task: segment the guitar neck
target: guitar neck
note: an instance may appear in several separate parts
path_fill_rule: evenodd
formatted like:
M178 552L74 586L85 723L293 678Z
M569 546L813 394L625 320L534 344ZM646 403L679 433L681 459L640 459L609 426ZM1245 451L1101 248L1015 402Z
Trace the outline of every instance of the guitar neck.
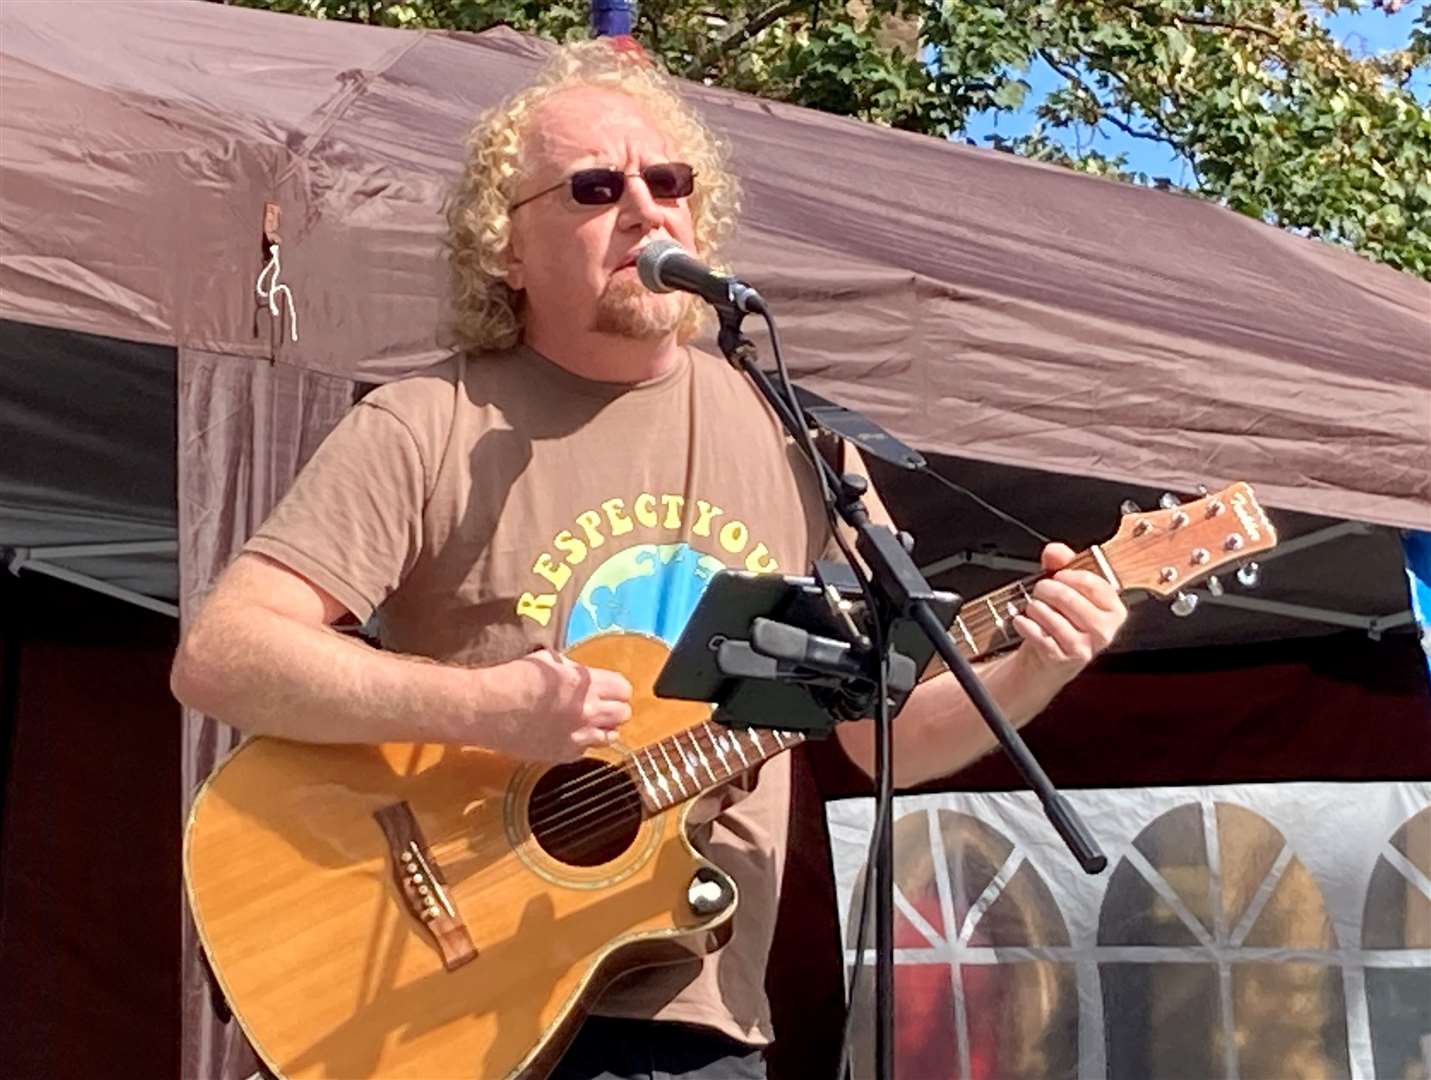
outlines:
M1166 504L1158 510L1125 514L1116 535L1077 554L1065 569L1086 570L1102 577L1121 593L1138 590L1165 598L1225 565L1275 547L1278 535L1247 484L1239 482L1187 504ZM775 730L731 730L708 721L630 753L624 767L640 796L646 814L655 814L704 793L806 739L803 735ZM1017 644L1021 640L1013 621L1030 603L1034 586L1049 574L1041 573L1018 580L965 603L949 630L959 650L971 661ZM947 669L937 654L921 682Z
M624 766L641 798L647 816L661 812L713 789L804 740L804 735L787 731L751 729L735 730L708 721L631 752Z
M1031 598L1035 583L1050 575L1044 572L1018 580L965 603L949 629L958 649L971 661L1020 643L1021 639L1013 624L1014 617L1023 614ZM1122 588L1096 545L1077 555L1067 568L1091 571L1107 578L1114 587ZM943 661L937 655L924 679L947 669Z

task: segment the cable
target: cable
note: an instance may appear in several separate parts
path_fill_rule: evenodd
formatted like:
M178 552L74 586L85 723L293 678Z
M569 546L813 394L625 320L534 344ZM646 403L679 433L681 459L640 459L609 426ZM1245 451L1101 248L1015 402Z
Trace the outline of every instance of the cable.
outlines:
M1002 520L1013 525L1046 544L1052 542L1050 538L1011 514L1000 509L969 489L945 477L926 463L917 470L953 490L965 496L990 513Z

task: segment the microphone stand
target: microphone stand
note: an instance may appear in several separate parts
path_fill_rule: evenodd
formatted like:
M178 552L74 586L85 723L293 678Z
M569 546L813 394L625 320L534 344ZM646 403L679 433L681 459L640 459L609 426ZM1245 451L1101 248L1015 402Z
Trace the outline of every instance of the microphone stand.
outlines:
M931 607L935 592L913 562L909 552L889 528L872 523L861 499L868 486L860 474L840 475L817 453L813 463L836 494L835 509L856 534L856 548L871 571L871 584L881 609L873 616L885 620L883 641L890 642L889 625L897 615L910 618L922 629L1043 806L1044 813L1086 873L1098 874L1108 863L1074 809L1056 789L1014 728L1010 725ZM875 710L876 823L882 822L876 855L876 1075L882 1080L893 1078L893 826L891 810L893 794L892 733L886 708ZM733 303L716 304L720 325L718 343L728 362L746 375L797 443L804 445L805 429L799 416L771 384L765 373L756 365L756 347L740 330L745 313Z

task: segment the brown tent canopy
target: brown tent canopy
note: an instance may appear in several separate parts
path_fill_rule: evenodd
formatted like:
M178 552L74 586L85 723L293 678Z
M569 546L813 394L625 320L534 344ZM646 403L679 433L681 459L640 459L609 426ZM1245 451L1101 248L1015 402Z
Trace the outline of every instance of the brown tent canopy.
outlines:
M1304 240L1193 198L1115 183L1016 158L695 86L689 93L730 140L747 189L745 229L731 259L777 305L797 368L811 385L872 416L926 451L1057 472L1181 488L1249 477L1274 506L1397 526L1431 526L1431 286L1322 243ZM7 6L4 16L4 179L0 315L19 321L228 356L264 357L314 372L378 382L436 360L444 308L440 205L457 169L462 133L479 111L531 76L542 46L504 31L477 36L374 29L201 4L116 3ZM300 340L291 343L255 304L265 202L281 207L283 278L294 296Z

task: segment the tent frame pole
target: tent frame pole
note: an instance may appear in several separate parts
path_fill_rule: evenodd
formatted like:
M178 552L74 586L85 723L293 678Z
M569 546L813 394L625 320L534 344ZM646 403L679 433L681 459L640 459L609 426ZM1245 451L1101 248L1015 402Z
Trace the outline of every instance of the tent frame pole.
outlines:
M179 608L175 604L139 593L65 567L58 566L33 556L36 551L61 552L70 551L86 555L146 553L145 542L129 544L70 545L65 547L13 549L7 561L10 571L18 576L23 569L47 575L176 619L179 617ZM169 553L176 549L175 541L146 542L166 546ZM125 548L130 550L121 551L115 550L97 551L96 548L109 549Z
M1225 593L1220 596L1204 593L1198 597L1204 603L1360 630L1373 640L1380 640L1384 632L1413 623L1414 616L1409 606L1400 611L1371 615L1352 613L1321 607ZM920 567L927 578L962 565L970 565L1025 574L1039 572L1042 566L1035 560L992 552L965 550ZM1362 522L1345 521L1281 543L1258 559L1264 563L1350 535L1363 535L1374 531L1375 527Z

